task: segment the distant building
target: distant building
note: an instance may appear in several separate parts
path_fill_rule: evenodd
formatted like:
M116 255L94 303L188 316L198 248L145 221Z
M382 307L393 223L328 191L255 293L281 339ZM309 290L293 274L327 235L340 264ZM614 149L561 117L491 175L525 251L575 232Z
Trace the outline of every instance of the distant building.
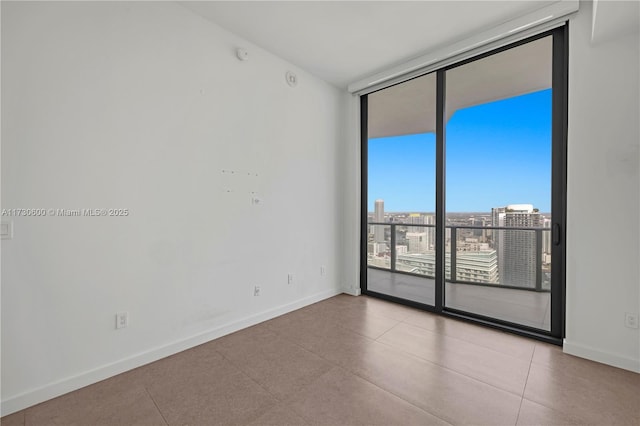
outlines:
M435 233L435 227L425 227L425 231L427 234L427 245L429 250L435 250L435 240L436 242ZM424 215L424 223L428 225L435 225L435 215Z
M425 253L428 249L427 232L406 232L406 238L408 245L408 253Z
M405 223L412 224L419 224L421 225L425 223L424 221L424 217L422 214L418 213L412 213L405 219ZM424 232L426 228L419 226L411 226L407 227L407 232Z
M374 256L379 256L388 254L388 248L386 243L381 243L371 242L369 243L368 244L368 253Z
M487 217L477 217L471 216L468 221L470 226L479 227L487 227L489 220ZM490 230L483 229L472 229L472 235L479 237L482 237L484 241L490 233Z
M542 234L542 252L545 254L550 254L551 252L551 230L547 231L543 231ZM546 228L550 228L551 226L551 220L548 218L543 218L543 220L542 227Z
M494 235L494 245L498 258L498 268L502 284L519 287L535 287L536 271L536 239L535 232L523 230L495 230ZM543 217L531 204L515 204L504 207L492 208L492 225L499 227L530 228L542 227Z
M456 282L471 282L493 284L497 284L499 280L496 251L485 245L480 250L476 251L456 252ZM400 271L415 273L431 277L435 276L435 251L429 251L424 253L408 253L397 256L396 269ZM448 280L451 275L451 269L450 252L445 253L445 275Z
M427 250L433 250L435 247L435 227L417 226L407 226L407 232L412 233L426 233L426 244ZM435 225L435 215L427 215L416 213L411 213L404 223L427 225Z
M374 218L374 222L384 222L384 200L380 199L375 200ZM380 225L376 225L374 228L374 241L377 243L381 243L385 241L385 226Z

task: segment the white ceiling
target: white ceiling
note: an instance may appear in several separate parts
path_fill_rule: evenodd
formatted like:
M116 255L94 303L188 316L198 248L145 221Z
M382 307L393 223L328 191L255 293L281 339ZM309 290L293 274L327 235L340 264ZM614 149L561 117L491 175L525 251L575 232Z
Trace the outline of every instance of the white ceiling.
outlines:
M499 1L472 1L219 1L179 2L184 6L207 19L338 87L345 88L350 83L421 55L555 2L523 0Z

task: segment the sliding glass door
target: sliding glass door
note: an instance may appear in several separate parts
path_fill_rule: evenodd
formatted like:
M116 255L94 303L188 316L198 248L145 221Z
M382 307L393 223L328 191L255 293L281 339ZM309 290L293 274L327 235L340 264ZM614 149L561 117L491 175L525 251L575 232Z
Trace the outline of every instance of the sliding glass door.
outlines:
M549 36L446 70L446 219L448 230L446 251L449 264L445 297L445 307L544 330L550 331L551 211L552 175L552 62L553 36Z
M362 97L363 197L363 262L362 287L365 293L395 300L432 310L504 327L558 342L564 332L564 241L566 174L566 44L564 27L545 33Z
M367 287L369 291L418 303L433 306L435 302L434 262L435 252L435 176L436 155L435 136L436 114L436 76L434 72L372 94L368 96L367 145L367 165L368 173L366 246L367 278Z

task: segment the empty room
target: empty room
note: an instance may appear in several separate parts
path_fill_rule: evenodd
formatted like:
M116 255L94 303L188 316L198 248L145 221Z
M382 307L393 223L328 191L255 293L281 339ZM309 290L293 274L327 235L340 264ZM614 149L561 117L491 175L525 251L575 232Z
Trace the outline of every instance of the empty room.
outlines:
M0 425L57 425L638 425L640 410L640 2L599 0L445 1L4 1L0 1L1 144Z

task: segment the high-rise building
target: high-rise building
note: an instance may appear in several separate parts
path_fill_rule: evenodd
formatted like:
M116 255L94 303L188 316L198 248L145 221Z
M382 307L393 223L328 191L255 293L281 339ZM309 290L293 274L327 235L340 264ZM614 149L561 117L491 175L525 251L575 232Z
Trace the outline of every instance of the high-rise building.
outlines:
M408 243L408 251L411 253L423 253L428 250L427 243L427 232L406 232L406 239Z
M428 250L433 250L435 246L435 227L415 226L407 226L407 232L414 233L426 233L426 246ZM406 223L414 224L427 225L435 225L435 215L426 215L418 213L413 213L408 216Z
M406 223L415 224L419 224L421 225L425 223L424 220L424 216L419 213L411 213L406 220ZM411 226L407 227L407 232L424 232L425 228L420 226Z
M478 216L480 217L471 216L468 220L470 226L479 227L486 227L488 223L488 217ZM474 230L470 233L474 236L478 237L482 237L483 241L485 241L490 231L485 229L472 229Z
M550 254L551 252L551 231L549 230L547 231L542 231L542 252L545 254ZM551 226L551 220L548 218L543 218L542 226L545 228L550 228Z
M536 232L524 230L496 230L494 234L494 246L498 255L498 269L502 284L519 287L535 287L536 279ZM492 208L492 225L499 227L528 228L541 227L543 218L531 204L514 204L503 207Z
M374 221L380 223L384 222L384 200L378 198L375 202L374 217ZM374 228L374 241L377 243L381 243L385 241L385 227L382 225L376 225Z
M435 227L425 227L425 231L427 234L427 245L429 250L435 250ZM435 225L435 215L425 215L424 218L424 223L428 225Z

